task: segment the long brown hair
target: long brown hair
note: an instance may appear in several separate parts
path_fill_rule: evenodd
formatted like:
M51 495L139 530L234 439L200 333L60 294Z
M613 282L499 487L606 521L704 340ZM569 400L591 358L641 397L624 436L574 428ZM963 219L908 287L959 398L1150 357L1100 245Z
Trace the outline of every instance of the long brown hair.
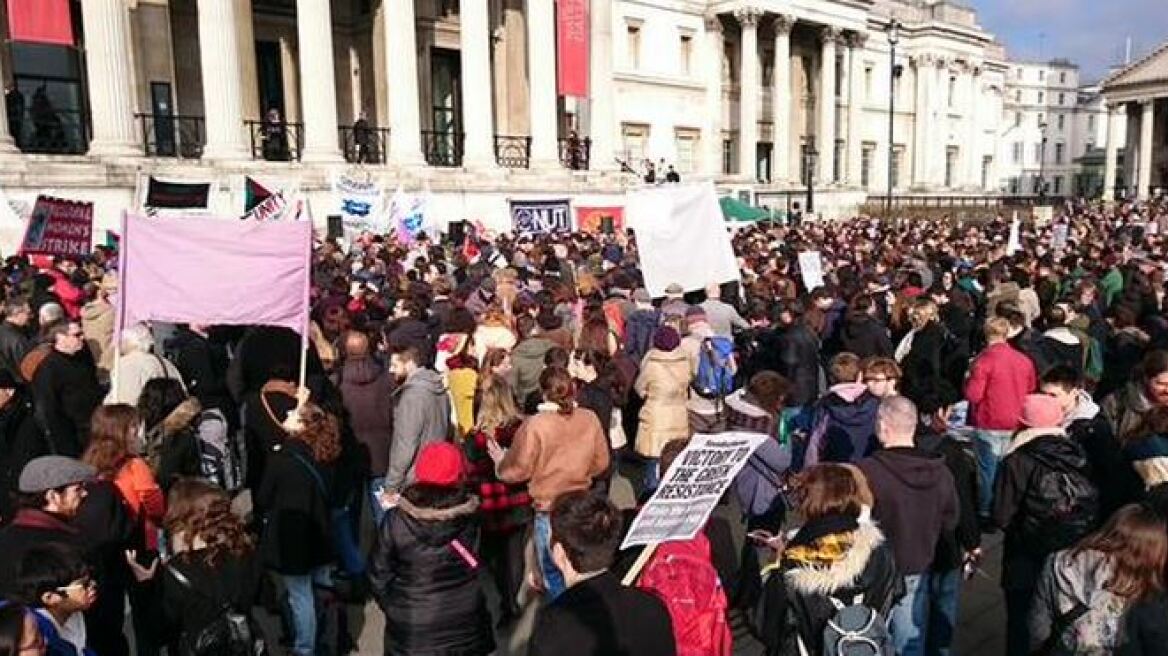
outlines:
M495 429L512 423L522 417L516 405L512 388L504 377L488 373L481 376L479 380L475 428L491 434Z
M99 406L94 412L91 419L89 443L83 456L83 461L94 467L99 475L106 477L114 477L123 464L133 455L130 450L131 438L136 435L140 424L139 412L133 407L124 403Z
M558 406L560 414L570 416L576 408L574 382L566 369L559 366L548 366L541 374L539 382L542 396L545 401Z
M196 538L206 545L200 551L207 565L216 566L228 555L239 557L249 553L253 547L253 543L241 518L232 512L230 499L224 491L211 483L200 479L184 478L175 482L171 488L167 501L167 511L164 521L164 528L173 540L179 536L189 546Z
M1165 568L1168 563L1168 526L1161 515L1144 504L1129 504L1116 511L1101 529L1087 536L1073 548L1072 554L1076 555L1088 551L1096 551L1105 555L1111 564L1112 574L1103 589L1123 598L1130 604L1144 599L1164 589Z
M835 464L820 464L809 469L799 475L795 480L800 514L806 521L832 515L847 515L857 518L861 513L862 506L872 506L873 496L869 486L861 470L847 465Z
M336 417L325 411L314 403L306 403L300 412L302 425L301 429L290 433L290 437L304 443L311 449L314 459L319 463L326 464L335 461L339 456L341 451L339 422Z

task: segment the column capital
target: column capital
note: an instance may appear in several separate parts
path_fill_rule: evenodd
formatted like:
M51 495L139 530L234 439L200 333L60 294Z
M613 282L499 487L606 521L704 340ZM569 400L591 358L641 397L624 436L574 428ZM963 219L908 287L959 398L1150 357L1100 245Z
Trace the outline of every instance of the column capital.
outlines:
M756 28L764 12L760 9L756 7L742 7L733 12L734 17L742 27Z
M846 37L848 46L852 48L863 48L865 45L869 37L869 33L857 31L853 31L848 33Z
M844 32L839 27L828 25L826 25L820 28L820 36L823 43L825 45L829 43L840 43Z
M918 69L933 66L938 61L938 57L931 53L920 53L912 55L909 59L910 65Z
M722 34L724 31L724 26L719 14L712 14L704 17L704 28L707 33L715 33Z
M772 23L776 36L789 35L796 21L794 17L787 14L778 13L774 15Z

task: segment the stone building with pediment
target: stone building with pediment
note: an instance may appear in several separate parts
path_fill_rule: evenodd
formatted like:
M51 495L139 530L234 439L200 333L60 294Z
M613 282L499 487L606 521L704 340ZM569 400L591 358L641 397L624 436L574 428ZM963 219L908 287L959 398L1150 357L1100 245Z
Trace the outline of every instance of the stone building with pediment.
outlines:
M1109 129L1113 138L1108 138L1104 171L1108 174L1104 184L1107 195L1112 198L1122 197L1143 199L1168 193L1168 41L1141 59L1110 75L1102 84L1102 93L1108 108ZM1126 141L1122 144L1125 156L1120 162L1118 150L1121 145L1120 131L1126 129ZM1117 171L1122 171L1123 184L1117 184Z

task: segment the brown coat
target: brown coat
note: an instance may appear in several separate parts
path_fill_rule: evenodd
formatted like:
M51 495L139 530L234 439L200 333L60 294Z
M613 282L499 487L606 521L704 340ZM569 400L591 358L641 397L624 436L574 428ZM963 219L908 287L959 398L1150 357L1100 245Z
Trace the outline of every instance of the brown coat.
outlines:
M593 479L609 469L609 449L600 422L592 411L578 407L569 416L542 405L540 411L523 422L516 433L511 447L497 469L498 478L503 482L514 483L528 482L528 489L536 510L549 510L556 498L567 492L590 489Z
M646 399L640 413L640 422L636 443L636 451L643 456L657 458L665 444L675 439L684 439L690 437L687 407L688 392L691 379L691 362L686 352L679 348L669 352L651 349L645 358L634 388L638 395Z
M114 329L114 307L106 301L102 300L88 302L81 311L82 325L86 342L96 363L100 379L107 380L113 367L114 353L112 346Z

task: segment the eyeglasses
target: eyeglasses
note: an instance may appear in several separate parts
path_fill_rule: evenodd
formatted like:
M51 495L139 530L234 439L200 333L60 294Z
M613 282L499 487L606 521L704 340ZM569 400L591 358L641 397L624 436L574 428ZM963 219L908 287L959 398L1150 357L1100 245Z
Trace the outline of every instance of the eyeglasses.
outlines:
M895 382L899 379L896 377L873 377L869 378L865 378L865 383L878 383L891 382Z
M56 588L57 591L63 594L69 594L74 590L81 590L83 591L95 589L97 588L97 581L89 577L84 577L65 586Z

